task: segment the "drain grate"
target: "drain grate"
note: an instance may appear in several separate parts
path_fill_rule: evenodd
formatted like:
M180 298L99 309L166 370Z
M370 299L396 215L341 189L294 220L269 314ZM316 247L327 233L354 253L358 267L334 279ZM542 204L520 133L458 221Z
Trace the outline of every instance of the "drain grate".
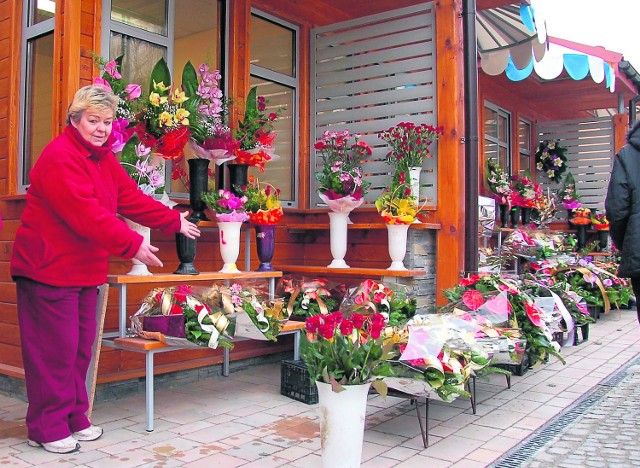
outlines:
M627 368L640 363L640 356L636 358L607 378L578 400L566 410L551 420L500 458L490 465L493 468L503 468L520 467L524 462L528 461L542 448L563 432L572 423L582 416L588 410L598 403L617 385L627 377Z

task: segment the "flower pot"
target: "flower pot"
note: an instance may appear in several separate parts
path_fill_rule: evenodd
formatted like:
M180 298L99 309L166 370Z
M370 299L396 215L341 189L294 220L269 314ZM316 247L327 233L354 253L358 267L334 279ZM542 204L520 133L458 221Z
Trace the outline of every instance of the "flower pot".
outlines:
M531 215L531 208L522 207L521 210L521 217L523 226L526 227L529 223L530 225Z
M502 228L507 228L508 226L508 221L509 205L505 204L501 204L499 205L499 209L500 223Z
M606 249L608 245L609 234L609 230L599 230L597 231L598 241L598 246L600 251L602 251Z
M201 192L208 192L208 173L209 159L193 158L188 160L189 170L189 196L190 204L192 209L191 218L199 220L208 220L208 219L204 212L206 205L201 198Z
M367 397L371 383L359 385L345 385L340 393L333 392L331 385L321 382L316 382L318 389L320 422L322 466L328 468L343 467L341 468L359 467L361 462L366 410Z
M248 186L248 171L249 165L245 164L229 164L227 165L229 172L229 190L237 196L242 196L242 187Z
M191 239L180 233L176 233L176 245L177 255L180 262L178 269L173 274L199 275L199 272L193 264L196 255L197 239ZM200 220L198 219L190 218L189 220L197 225Z
M421 167L410 167L409 170L410 184L411 190L411 194L415 199L417 203L420 198L420 176L422 169Z
M275 239L276 225L272 224L255 224L257 254L260 261L260 264L257 271L274 271L271 264L271 261L273 257L275 248Z
M518 220L520 215L519 211L519 207L515 206L516 207L512 207L509 213L510 215L511 228L515 229L518 228Z
M388 247L389 255L392 261L392 262L388 270L407 270L403 263L404 258L406 254L407 242L407 234L409 225L405 224L387 224L388 240Z
M219 243L220 252L224 263L223 268L219 271L222 273L233 273L241 271L236 267L236 262L238 258L240 249L240 233L242 222L222 222L218 221Z
M131 270L126 275L133 276L151 276L153 275L148 269L147 265L140 261L134 258L131 258L133 266ZM134 231L143 236L144 240L148 243L150 243L150 228L134 222L130 220L125 218L125 221L129 228Z
M587 225L582 224L580 225L575 225L577 242L577 250L580 250L584 248L586 244L587 229Z
M347 231L349 212L330 212L328 213L330 220L330 248L333 259L327 268L351 268L347 264L344 259L347 249Z

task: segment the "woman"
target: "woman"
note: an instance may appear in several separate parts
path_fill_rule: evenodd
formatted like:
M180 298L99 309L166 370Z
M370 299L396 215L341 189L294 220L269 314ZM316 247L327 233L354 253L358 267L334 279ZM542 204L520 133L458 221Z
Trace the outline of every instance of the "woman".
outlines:
M636 122L627 135L627 143L615 157L605 202L606 216L610 224L610 235L614 245L621 252L618 276L630 278L636 301L640 301L640 240L640 191L637 187L640 183L640 122ZM640 323L640 307L638 307L637 315Z
M11 263L11 273L16 282L18 311L27 394L29 402L26 419L29 443L55 453L69 453L79 449L78 441L92 441L102 436L102 429L91 424L86 415L89 405L85 382L96 332L97 286L106 282L109 255L137 259L150 266L163 266L155 254L158 250L116 217L117 213L138 223L170 233L180 232L191 239L200 236L198 228L186 219L187 213L180 213L143 194L121 166L111 150L110 136L118 98L100 84L82 87L76 94L68 110L67 125L63 132L46 146L30 174L31 184L27 192L26 204L16 236Z

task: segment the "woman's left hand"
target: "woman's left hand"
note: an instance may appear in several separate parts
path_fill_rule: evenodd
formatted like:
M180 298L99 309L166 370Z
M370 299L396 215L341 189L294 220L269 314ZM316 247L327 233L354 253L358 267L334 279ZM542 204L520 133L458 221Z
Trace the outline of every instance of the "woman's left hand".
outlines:
M197 225L193 223L186 219L189 214L186 210L185 212L180 213L181 219L181 224L180 233L191 239L196 239L194 238L200 237L200 231L197 226Z

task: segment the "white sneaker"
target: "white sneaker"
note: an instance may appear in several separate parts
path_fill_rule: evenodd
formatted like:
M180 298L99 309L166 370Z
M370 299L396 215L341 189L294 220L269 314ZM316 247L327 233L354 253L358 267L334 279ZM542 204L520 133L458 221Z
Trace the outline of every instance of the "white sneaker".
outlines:
M41 443L28 439L28 445L32 447L40 447L44 448L47 452L62 454L71 453L76 451L80 449L80 445L77 441L73 436L69 436L66 438L51 442L45 443Z
M74 438L79 441L92 441L96 440L101 437L103 433L103 429L98 426L92 425L87 428L83 430L73 433Z

